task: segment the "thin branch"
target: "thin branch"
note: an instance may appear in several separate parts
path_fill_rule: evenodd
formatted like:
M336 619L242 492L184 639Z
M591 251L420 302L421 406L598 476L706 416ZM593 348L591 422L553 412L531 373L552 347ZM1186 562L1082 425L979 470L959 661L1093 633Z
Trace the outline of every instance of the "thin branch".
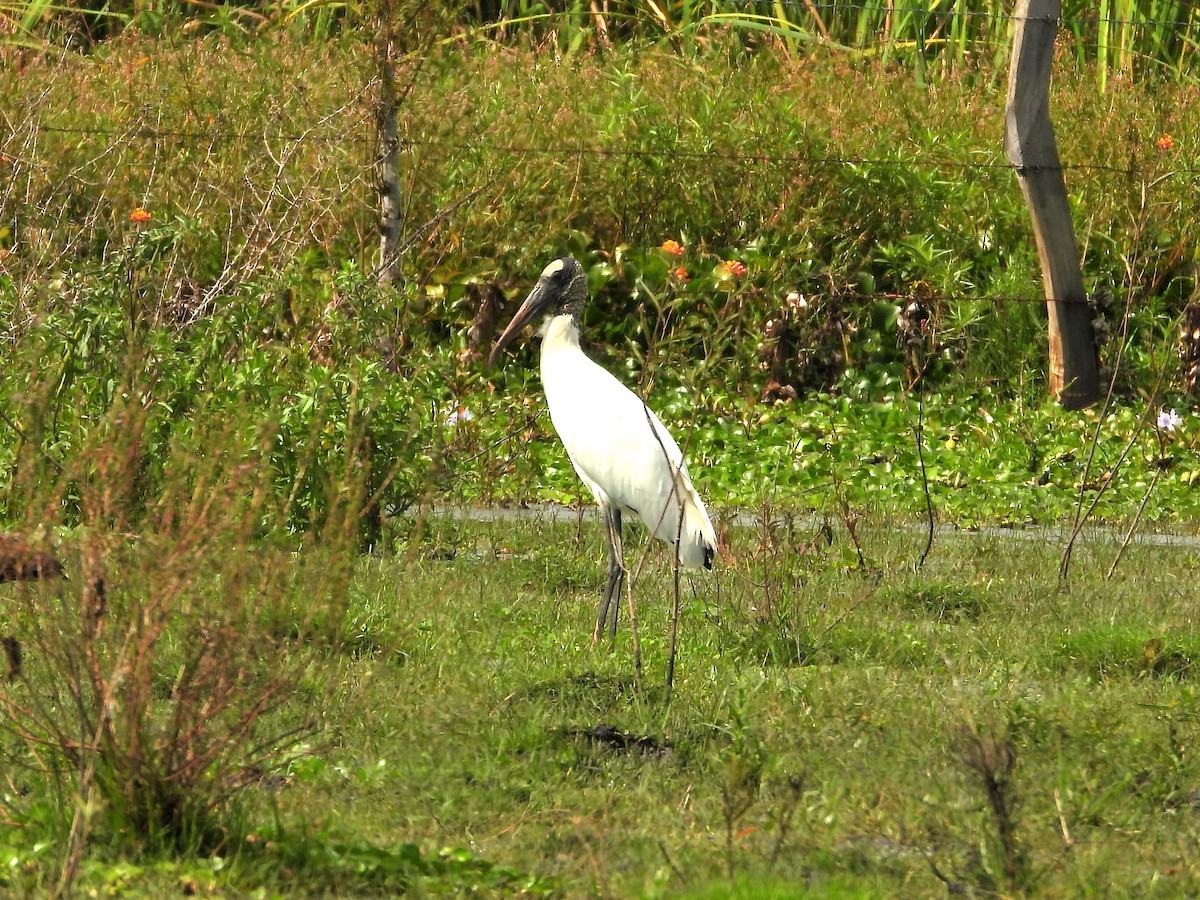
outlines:
M935 515L930 492L927 470L923 453L923 394L918 391L918 416L914 431L919 466L927 514L927 538L925 546L916 566L918 570L922 568L931 551L934 539L935 529Z
M42 448L30 439L26 433L14 420L9 417L7 413L0 409L0 419L12 429L26 444L32 448L47 461L53 465L60 473L65 472L63 464L51 456Z

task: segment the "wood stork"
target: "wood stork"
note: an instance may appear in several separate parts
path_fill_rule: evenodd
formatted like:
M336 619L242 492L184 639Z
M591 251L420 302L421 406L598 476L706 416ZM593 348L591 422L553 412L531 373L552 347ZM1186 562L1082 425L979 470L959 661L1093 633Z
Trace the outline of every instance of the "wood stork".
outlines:
M622 549L622 515L637 514L653 535L677 548L679 563L688 568L710 568L718 541L702 500L692 484L679 445L643 400L581 351L578 326L588 298L587 276L579 261L566 256L547 265L529 295L494 346L488 365L493 365L501 350L534 318L544 314L540 365L541 376L552 422L576 471L595 497L606 523L610 569L593 636L594 646L608 621L611 636L615 636L619 595L626 575Z

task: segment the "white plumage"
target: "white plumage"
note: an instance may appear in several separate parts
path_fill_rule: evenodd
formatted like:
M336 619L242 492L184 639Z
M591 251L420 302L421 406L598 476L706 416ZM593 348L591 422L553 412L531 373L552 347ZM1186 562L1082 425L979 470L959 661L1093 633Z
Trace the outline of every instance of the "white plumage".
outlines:
M682 506L684 519L680 543L680 563L693 569L708 564L717 541L707 512L689 477L679 446L658 418L637 395L583 353L580 347L578 330L569 314L548 319L542 333L541 375L552 422L578 474L602 506L638 515L656 537L673 545L680 534L679 515ZM672 492L673 481L680 489Z
M664 425L641 398L587 356L580 347L578 325L587 297L586 275L578 261L566 257L548 264L534 289L497 342L491 360L533 317L547 315L542 330L541 375L552 422L578 474L594 495L606 520L609 540L609 577L596 625L595 638L602 632L611 607L610 631L615 634L617 599L625 575L621 543L621 515L634 512L655 536L673 546L679 538L679 562L684 566L709 568L717 545L715 532L702 501L688 475L681 450Z

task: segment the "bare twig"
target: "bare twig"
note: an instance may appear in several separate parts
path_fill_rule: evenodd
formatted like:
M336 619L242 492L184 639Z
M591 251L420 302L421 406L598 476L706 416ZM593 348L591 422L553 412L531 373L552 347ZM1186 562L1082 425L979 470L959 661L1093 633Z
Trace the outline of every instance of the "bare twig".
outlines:
M1135 249L1132 257L1123 257L1128 284L1124 312L1122 318L1121 340L1102 407L1094 428L1078 491L1075 514L1069 538L1064 546L1060 561L1059 577L1062 581L1068 577L1073 548L1087 520L1110 485L1146 424L1165 377L1166 371L1165 361L1156 378L1150 401L1115 464L1109 470L1110 478L1100 485L1087 509L1083 510L1084 495L1086 491L1092 466L1097 452L1102 426L1114 399L1116 384L1126 350L1132 341L1129 328L1134 297L1134 271L1142 236L1149 217L1149 191L1164 179L1160 178L1142 186L1140 214L1135 224L1135 232L1132 244Z
M1162 467L1156 466L1150 482L1131 521L1104 580L1111 580L1121 559L1132 541L1138 525L1150 497L1163 471Z
M930 853L924 851L924 855L933 875L946 886L947 892L952 895L964 895L968 893L967 888L959 882L953 880L941 871Z
M660 839L657 844L666 863L681 884L686 884L688 880L686 876L675 864L666 847L664 842Z
M767 868L768 872L773 871L790 829L791 821L800 802L803 792L805 779L804 774L799 775L792 775L787 779L788 797L785 803L783 814L779 820L776 838L769 859Z
M4 411L0 408L0 419L11 428L26 445L31 447L48 462L54 466L60 472L65 471L63 464L53 457L48 454L44 449L30 439L24 430Z
M673 687L677 647L678 627L680 616L680 543L682 535L684 514L681 502L677 526L673 557L673 594L669 644L669 652L667 668L665 702L670 703Z
M1065 816L1059 790L1056 787L1053 792L1060 830L1063 838L1064 845L1064 849L1069 850L1074 846L1074 838L1071 836Z
M925 546L919 558L916 567L919 571L922 568L932 549L935 531L935 516L929 486L927 470L923 453L924 436L923 431L923 394L918 391L918 418L914 429L914 433L918 457L918 461L927 513L927 537Z
M680 457L678 465L673 464L662 438L654 424L654 416L643 399L642 404L648 426L658 444L664 460L672 473L671 491L663 504L658 520L650 530L652 534L661 526L672 501L675 501L678 516L673 558L674 586L669 655L667 668L666 697L669 702L673 684L680 603L679 581L680 577L680 545L686 501L681 489L685 465L684 449L680 449ZM646 557L644 552L638 567L640 572L641 563Z

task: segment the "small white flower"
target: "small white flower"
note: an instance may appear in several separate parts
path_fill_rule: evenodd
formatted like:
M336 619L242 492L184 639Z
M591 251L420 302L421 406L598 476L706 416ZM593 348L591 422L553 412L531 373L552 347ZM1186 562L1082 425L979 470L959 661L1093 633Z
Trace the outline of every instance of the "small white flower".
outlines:
M785 302L786 306L798 312L802 312L806 310L808 306L807 298L803 295L796 291L790 291L785 298Z
M1159 429L1169 434L1173 434L1182 424L1183 420L1177 413L1175 409L1168 410L1164 408L1160 412L1155 423Z

